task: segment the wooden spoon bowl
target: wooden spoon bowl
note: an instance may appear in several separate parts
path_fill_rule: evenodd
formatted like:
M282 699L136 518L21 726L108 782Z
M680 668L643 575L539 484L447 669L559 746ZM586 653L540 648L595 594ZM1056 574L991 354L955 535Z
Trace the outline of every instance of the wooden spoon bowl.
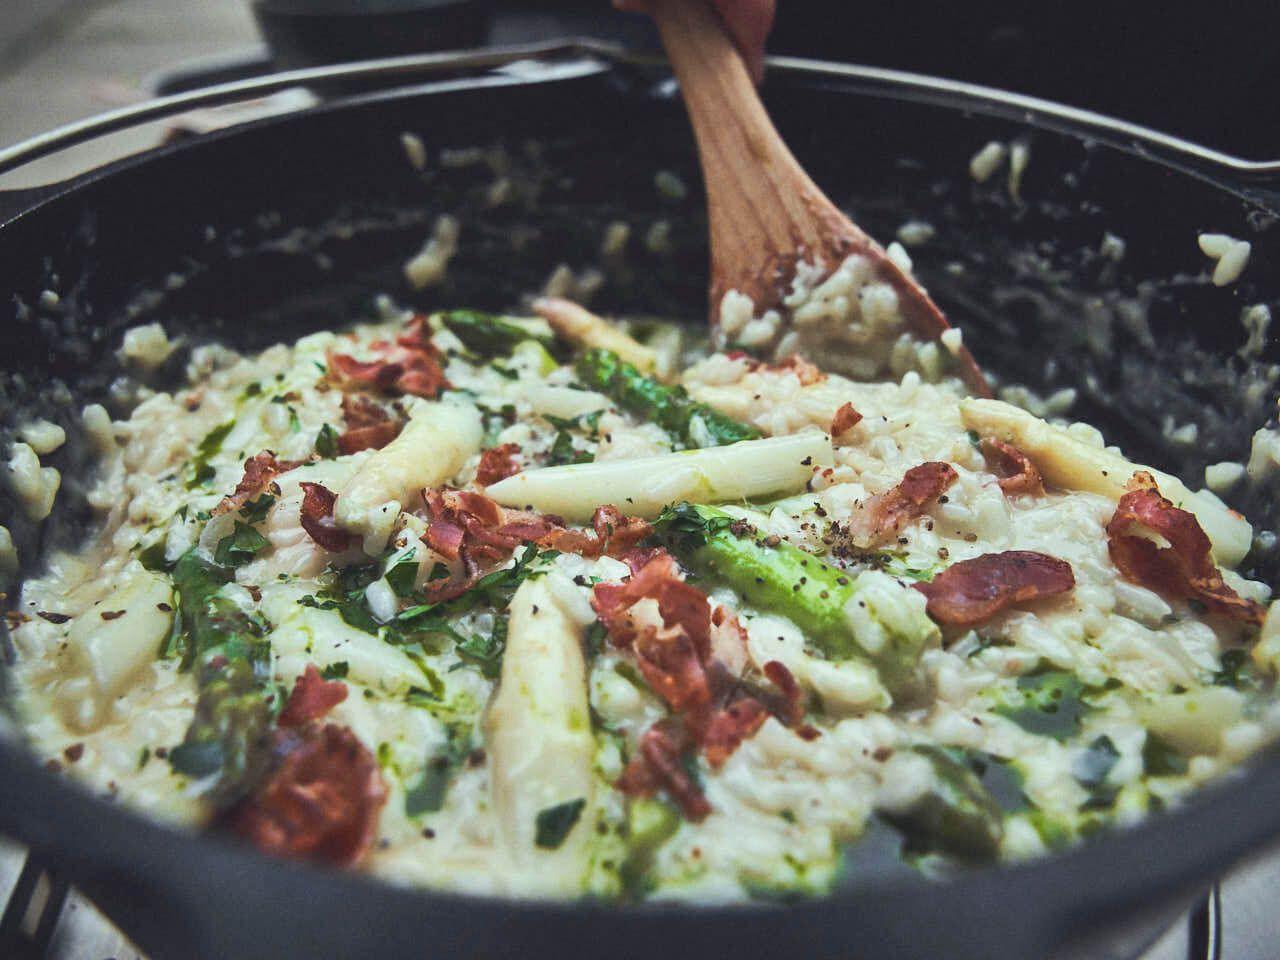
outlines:
M794 157L768 116L738 52L715 11L703 0L653 0L652 12L682 92L696 138L707 194L711 255L710 309L713 327L718 323L720 301L732 289L751 298L758 312L778 307L800 264L820 264L830 273L850 255L860 254L870 262L872 277L889 285L897 293L899 308L910 332L921 341L936 341L950 326L926 291L823 194ZM991 390L971 354L962 345L956 353L960 376L975 393L988 397Z

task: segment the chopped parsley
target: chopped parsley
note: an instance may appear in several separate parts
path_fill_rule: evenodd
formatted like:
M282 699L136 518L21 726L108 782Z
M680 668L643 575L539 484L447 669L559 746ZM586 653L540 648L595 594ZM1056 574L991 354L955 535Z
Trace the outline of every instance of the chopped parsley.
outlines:
M216 476L216 470L207 462L221 450L223 442L235 426L235 421L231 420L213 429L201 440L197 447L195 456L191 462L191 475L186 484L186 489L191 490L206 484Z
M405 798L405 812L407 816L414 817L425 813L436 812L442 809L448 788L457 770L471 752L471 731L463 724L450 724L446 727L447 739L444 748L428 758L424 771L417 781L407 788Z
M241 566L251 561L255 555L269 545L269 541L253 527L248 524L237 521L233 533L219 540L215 548L214 559L219 565L233 567Z
M586 803L585 798L577 799L543 809L536 816L535 845L543 849L556 849L560 847L580 818Z
M239 514L244 517L247 523L256 524L264 521L268 513L276 501L276 497L270 494L262 494L257 498L248 502L239 510Z
M321 672L323 679L329 681L345 679L348 675L349 671L349 663L346 661L339 661L328 664L324 667Z
M338 439L339 435L337 431L332 425L325 423L318 432L314 443L314 449L316 454L323 458L334 458L339 455Z

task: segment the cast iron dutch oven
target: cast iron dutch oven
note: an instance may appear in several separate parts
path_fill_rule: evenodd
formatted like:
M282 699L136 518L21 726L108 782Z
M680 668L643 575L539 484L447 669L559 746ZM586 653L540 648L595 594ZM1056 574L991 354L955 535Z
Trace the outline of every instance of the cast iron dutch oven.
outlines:
M65 479L55 516L38 531L4 504L28 574L42 548L83 538L93 522L82 496L90 458L74 424L84 403L103 402L125 416L135 387L122 380L112 354L127 326L158 320L189 343L218 338L248 350L366 315L377 291L417 306L509 307L560 264L596 264L603 226L618 218L634 226L630 254L602 265L607 279L594 307L704 321L707 258L700 194L675 202L654 190L654 172L669 168L696 189L698 169L683 109L663 74L596 45L568 45L571 56L404 87L415 61L340 71L378 86L308 110L169 145L44 191L6 197L0 232L4 444L17 423L35 414L66 424L72 441L49 459ZM903 75L795 61L777 61L765 89L767 104L806 169L873 234L888 240L907 219L932 223L937 236L916 251L916 270L990 372L1044 391L1075 386L1074 416L1098 424L1134 457L1172 467L1197 486L1206 463L1248 459L1250 434L1270 417L1275 399L1277 347L1246 356L1240 310L1258 301L1280 310L1277 165L1246 164L1065 108ZM0 740L0 827L53 862L156 957L699 957L934 957L1133 956L1162 910L1174 909L1235 861L1280 834L1280 759L1271 753L1175 810L1037 862L969 871L945 882L927 880L855 846L837 889L825 899L719 908L526 904L394 888L367 878L267 859L229 840L172 830L83 792L14 740ZM416 295L399 272L445 211L462 220L461 248L444 285ZM1206 229L1250 239L1254 251L1240 283L1213 288L1195 236ZM1015 200L1002 174L979 186L968 175L968 158L988 140L1026 143L1031 157ZM1262 531L1276 527L1274 488L1253 484L1237 500ZM443 166L440 149L503 146L507 160ZM434 162L418 173L401 149L401 132L420 134ZM512 204L488 206L485 195L499 172L523 184ZM671 223L671 248L652 252L637 241L659 220ZM1274 583L1276 555L1257 550L1245 566ZM1175 445L1164 427L1193 423L1199 432L1193 445ZM1126 241L1120 262L1098 253L1107 231ZM181 357L160 373L176 382ZM455 67L505 58L458 58Z

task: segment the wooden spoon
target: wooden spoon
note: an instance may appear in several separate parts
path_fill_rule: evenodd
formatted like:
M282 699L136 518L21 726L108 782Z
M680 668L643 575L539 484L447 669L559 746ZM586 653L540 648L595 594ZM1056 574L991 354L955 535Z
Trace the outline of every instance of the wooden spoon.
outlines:
M696 138L707 192L711 253L711 315L713 326L718 322L719 304L725 293L734 289L752 298L758 312L778 306L800 263L821 263L832 272L851 254L861 254L871 262L873 275L895 289L907 327L919 340L936 341L950 324L922 287L888 258L887 253L824 195L796 160L769 119L741 58L718 15L705 0L653 0L650 8L680 86ZM956 357L962 378L979 396L990 396L989 386L969 351L962 346Z

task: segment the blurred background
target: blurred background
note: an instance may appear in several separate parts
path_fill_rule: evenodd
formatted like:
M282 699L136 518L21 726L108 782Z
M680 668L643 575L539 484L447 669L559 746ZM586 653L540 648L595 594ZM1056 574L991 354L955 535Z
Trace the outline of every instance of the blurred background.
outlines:
M1175 7L1085 0L1070 4L1030 4L1008 1L949 5L917 0L875 4L854 1L782 0L769 51L901 68L982 83L1087 107L1158 128L1249 159L1280 159L1280 44L1276 44L1280 5L1226 2L1193 15L1175 13ZM605 0L231 0L201 4L180 0L0 0L0 145L9 145L51 127L154 94L279 68L377 55L527 41L574 34L604 37L640 47L656 47L656 38L645 19L613 12ZM165 131L147 128L0 180L1 187L59 179L116 150L146 147ZM219 123L218 117L197 115L184 121L191 129ZM286 99L257 109L285 109L299 102Z

